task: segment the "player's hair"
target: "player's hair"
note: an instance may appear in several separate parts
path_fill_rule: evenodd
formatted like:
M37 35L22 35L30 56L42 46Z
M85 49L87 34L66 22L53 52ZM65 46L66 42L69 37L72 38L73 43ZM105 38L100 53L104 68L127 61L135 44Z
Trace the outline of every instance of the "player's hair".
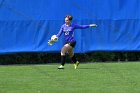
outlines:
M66 15L65 18L68 18L70 21L74 18L70 15Z

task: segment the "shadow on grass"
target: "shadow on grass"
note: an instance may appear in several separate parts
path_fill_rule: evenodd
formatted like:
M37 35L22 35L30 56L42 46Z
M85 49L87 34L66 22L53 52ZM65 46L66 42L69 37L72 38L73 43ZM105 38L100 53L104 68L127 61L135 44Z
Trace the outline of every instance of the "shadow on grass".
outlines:
M98 69L96 68L91 68L85 67L81 67L76 69Z

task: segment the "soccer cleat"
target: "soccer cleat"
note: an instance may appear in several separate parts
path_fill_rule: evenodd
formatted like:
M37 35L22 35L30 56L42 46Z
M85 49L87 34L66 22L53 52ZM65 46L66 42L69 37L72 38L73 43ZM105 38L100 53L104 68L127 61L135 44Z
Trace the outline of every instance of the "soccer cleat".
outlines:
M57 68L60 69L64 69L64 67L65 66L61 65Z
M78 60L74 65L74 67L76 70L79 64Z

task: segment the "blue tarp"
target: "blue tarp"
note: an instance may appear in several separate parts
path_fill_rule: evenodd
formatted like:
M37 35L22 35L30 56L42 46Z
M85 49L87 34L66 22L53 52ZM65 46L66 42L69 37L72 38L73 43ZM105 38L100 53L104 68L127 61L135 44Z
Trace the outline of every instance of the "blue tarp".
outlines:
M77 44L75 48L75 52L81 53L85 52L98 51L140 51L140 36L139 38L140 32L140 0L0 0L0 53L29 52L59 52L64 43L64 39L62 35L58 42L53 45L54 46L49 46L47 43L48 40L52 35L57 34L61 26L64 22L64 16L68 14L73 15L74 19L73 18L73 23L81 24L82 25L86 25L91 23L95 23L99 26L96 28L81 29L75 30L75 37L77 41Z

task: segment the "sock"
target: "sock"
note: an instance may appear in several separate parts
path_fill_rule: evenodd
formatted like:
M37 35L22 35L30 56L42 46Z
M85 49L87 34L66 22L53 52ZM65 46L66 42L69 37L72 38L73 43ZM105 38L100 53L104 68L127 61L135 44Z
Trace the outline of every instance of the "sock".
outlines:
M61 65L64 66L66 57L65 56L61 56Z
M74 63L78 62L77 61L76 57L75 56L75 55L71 58Z

